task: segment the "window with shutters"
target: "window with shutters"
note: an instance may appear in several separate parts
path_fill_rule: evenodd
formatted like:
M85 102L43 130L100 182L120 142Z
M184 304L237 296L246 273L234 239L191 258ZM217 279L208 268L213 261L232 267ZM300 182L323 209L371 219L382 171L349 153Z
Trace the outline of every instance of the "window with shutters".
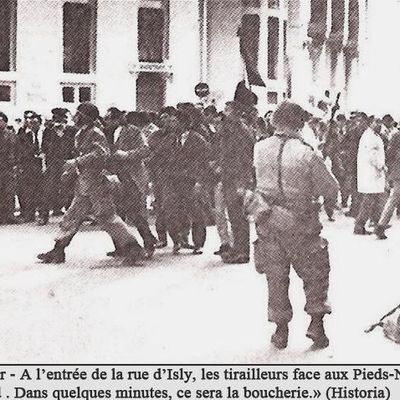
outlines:
M278 0L268 0L268 8L273 9L279 9L280 5L280 1Z
M95 62L95 14L96 10L95 3L91 2L65 2L63 6L63 48L64 52L63 69L64 73L88 74L94 72Z
M14 81L0 81L0 103L15 103L16 97L16 82Z
M267 95L267 100L269 104L277 104L278 102L278 93L276 92L268 92Z
M165 13L163 8L140 7L138 13L138 53L140 62L149 62L160 63L164 61L166 36L165 27Z
M62 99L63 103L72 104L76 105L82 102L95 102L95 85L90 83L61 83L61 89Z
M261 4L260 5L260 0L242 0L242 7L249 7L260 8Z
M0 7L0 71L14 71L16 63L16 0L2 0Z
M273 80L278 78L278 72L279 50L279 18L275 17L269 17L268 20L268 78Z

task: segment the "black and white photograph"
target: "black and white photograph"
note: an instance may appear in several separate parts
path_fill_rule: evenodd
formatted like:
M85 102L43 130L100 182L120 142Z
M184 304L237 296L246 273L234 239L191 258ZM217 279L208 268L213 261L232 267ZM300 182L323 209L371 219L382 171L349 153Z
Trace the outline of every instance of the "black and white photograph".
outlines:
M400 0L0 0L0 359L1 363L276 364L374 364L399 362L400 352L400 55L396 42L400 36Z

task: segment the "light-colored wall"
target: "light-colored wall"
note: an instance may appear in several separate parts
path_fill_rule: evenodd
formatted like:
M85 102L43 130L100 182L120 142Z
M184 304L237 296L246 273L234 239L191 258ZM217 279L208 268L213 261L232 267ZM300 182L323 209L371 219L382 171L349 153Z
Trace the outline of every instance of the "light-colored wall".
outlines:
M359 107L364 109L369 113L382 116L387 113L392 113L398 120L400 117L399 97L400 85L400 54L397 48L397 40L400 36L400 27L398 22L400 14L400 3L396 0L387 0L383 1L369 0L369 11L367 17L367 24L366 39L363 44L360 60L359 77L354 86L351 100L353 108Z
M60 75L62 71L62 10L58 1L40 1L19 0L17 7L17 59L15 76L17 81L17 97L16 112L25 109L34 109L45 113L49 104L58 104L59 96L58 92Z
M97 58L96 81L97 85L96 96L96 103L102 111L111 106L115 106L123 109L130 110L134 108L136 95L136 85L135 76L130 73L131 66L136 61L137 55L137 4L131 0L98 0L97 21Z
M211 92L218 102L219 107L225 102L233 99L236 84L243 78L243 72L242 63L239 50L239 41L237 33L241 18L241 4L240 0L209 0L208 9L208 81Z
M97 86L96 101L102 111L112 105L127 109L134 109L136 100L136 78L131 72L132 66L137 60L137 10L140 0L98 0L97 21L97 69L95 74L87 76L73 76L62 73L63 56L62 39L62 0L18 0L17 49L17 72L0 73L0 80L17 80L17 105L1 103L0 108L11 114L19 114L25 109L34 109L47 115L52 107L62 105L60 82L79 81L95 82ZM400 36L397 19L400 14L400 4L395 0L386 0L385 5L375 0L370 1L367 25L362 24L359 73L354 75L349 94L349 108L362 108L375 113L391 112L398 116L397 94L400 83L400 56L393 45L393 38ZM207 80L212 94L221 108L226 101L232 100L236 83L244 77L237 33L242 10L240 0L208 0ZM170 41L168 62L172 68L173 75L167 84L167 104L174 104L179 101L196 101L194 87L200 80L200 28L198 0L170 0ZM309 7L309 2L289 0L288 49L290 57L294 98L306 99L314 89L310 84L310 66L307 51L303 46L306 35ZM266 37L267 33L265 21L270 12L264 8L262 12L260 55L260 72L266 79ZM261 108L265 107L266 89L256 89L260 99ZM338 82L343 82L343 69L338 63ZM275 86L280 89L281 82Z
M167 105L174 105L178 102L197 101L194 91L195 85L200 82L201 71L200 62L200 29L198 0L170 0L170 34L169 61L172 67L173 77L167 85Z

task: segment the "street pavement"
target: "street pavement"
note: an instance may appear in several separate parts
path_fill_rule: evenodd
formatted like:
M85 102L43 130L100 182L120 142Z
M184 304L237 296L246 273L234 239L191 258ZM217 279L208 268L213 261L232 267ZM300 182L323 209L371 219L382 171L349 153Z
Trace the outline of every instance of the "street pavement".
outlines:
M42 228L32 224L0 227L0 339L1 363L397 363L400 356L400 346L385 338L380 327L370 334L363 333L366 328L399 303L400 222L394 221L387 241L378 241L373 236L361 237L352 235L352 220L339 214L335 223L324 221L324 235L329 240L332 266L330 296L333 313L326 318L327 333L331 340L331 347L320 351L310 351L310 341L304 336L309 320L303 309L305 301L301 281L292 273L290 294L294 310L294 318L290 325L289 347L283 351L277 351L268 343L275 326L267 322L267 289L265 277L256 273L252 262L247 265L224 265L213 253L219 246L215 227L209 228L204 255L194 256L185 250L178 256L172 256L170 247L156 253L153 260L140 266L126 267L117 260L107 258L105 253L114 247L107 234L87 225L74 239L67 253L67 263L62 265L43 265L36 262L37 253L50 249L57 223Z

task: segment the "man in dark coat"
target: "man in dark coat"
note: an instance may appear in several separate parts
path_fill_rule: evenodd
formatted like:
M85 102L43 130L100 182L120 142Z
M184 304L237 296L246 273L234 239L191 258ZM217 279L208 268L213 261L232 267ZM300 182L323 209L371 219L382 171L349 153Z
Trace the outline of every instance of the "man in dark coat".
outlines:
M400 132L397 130L391 137L388 145L387 156L388 178L391 183L391 189L390 194L376 228L375 233L378 239L387 239L385 232L395 209L400 204Z
M176 109L172 107L165 107L160 113L159 124L161 128L150 134L148 142L150 154L146 161L146 165L148 169L150 181L152 182L155 201L156 228L158 239L157 248L162 248L167 246L167 236L164 207L165 177L164 168L167 164L169 158L168 149L166 145L170 140L170 136L175 134L178 124L176 117Z
M185 232L187 227L187 221L191 221L192 237L194 246L193 253L200 254L206 238L206 225L203 211L199 200L207 178L209 156L207 142L200 134L193 130L190 114L179 110L175 117L177 121L176 129L163 141L164 152L170 156L164 159L165 164L163 168L165 184L163 207L165 214L167 230L174 243L174 254L179 252L182 242L182 236Z
M14 170L13 172L14 164L14 141L11 133L7 128L8 117L4 113L0 112L0 224L4 224L15 223L14 212Z
M41 151L44 157L45 166L44 181L44 195L42 205L39 214L39 225L46 225L49 219L50 210L53 210L53 215L58 216L62 215L62 208L70 204L72 192L71 190L68 196L62 189L61 180L64 162L69 159L73 158L74 140L77 128L67 125L67 119L68 109L56 108L51 111L53 115L52 120L43 132Z
M104 124L104 133L108 142L109 146L112 146L115 142L115 132L120 126L122 120L124 116L124 112L115 107L110 107L107 112L103 120Z
M31 110L24 113L24 126L18 130L16 144L17 182L17 193L20 205L21 214L20 214L22 222L33 222L35 219L35 214L41 202L43 185L43 161L40 154L39 132L42 121L40 116Z
M250 243L249 230L249 223L246 218L243 211L243 194L245 189L251 187L253 171L253 149L255 141L253 134L244 124L241 119L243 108L239 102L235 101L228 104L225 110L225 116L223 120L221 128L220 165L225 202L226 204L233 237L233 247L230 253L223 255L223 261L227 263L245 263L249 262Z

